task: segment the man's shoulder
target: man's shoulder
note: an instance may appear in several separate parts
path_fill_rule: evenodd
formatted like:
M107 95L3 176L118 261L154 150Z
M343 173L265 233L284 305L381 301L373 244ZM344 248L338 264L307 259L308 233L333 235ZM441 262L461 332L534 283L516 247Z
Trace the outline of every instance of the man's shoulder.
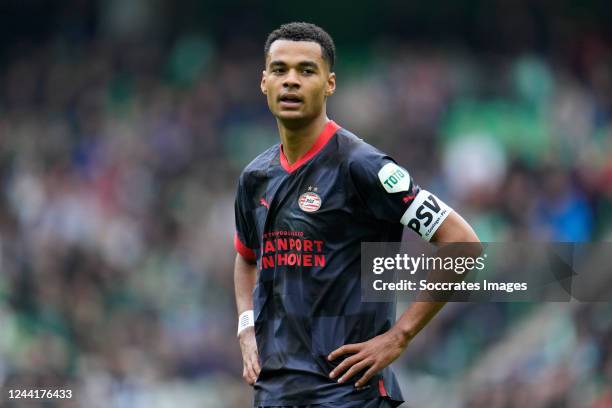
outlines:
M342 128L338 134L338 141L340 150L345 154L343 154L349 165L366 165L373 160L389 157L383 152L346 129Z
M280 152L279 153L280 146L279 142L264 151L257 156L248 164L244 168L241 173L240 178L242 179L246 179L254 177L258 177L266 173L270 165L274 160L278 160Z

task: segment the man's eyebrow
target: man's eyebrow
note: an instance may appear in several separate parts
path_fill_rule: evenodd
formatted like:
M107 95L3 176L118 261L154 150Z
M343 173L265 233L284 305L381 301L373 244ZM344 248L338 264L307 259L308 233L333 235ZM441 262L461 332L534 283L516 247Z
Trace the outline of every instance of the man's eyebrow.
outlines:
M317 68L319 67L317 63L313 61L309 60L305 60L298 63L299 68L300 67L308 67ZM269 63L270 66L285 66L288 64L287 63L281 60L274 60Z
M312 61L303 61L298 64L301 67L309 67L318 68L318 64L316 62Z

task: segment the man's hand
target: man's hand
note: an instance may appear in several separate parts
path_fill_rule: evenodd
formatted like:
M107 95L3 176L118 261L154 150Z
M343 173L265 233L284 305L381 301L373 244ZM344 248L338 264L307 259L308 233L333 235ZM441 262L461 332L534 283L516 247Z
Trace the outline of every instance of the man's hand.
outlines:
M335 350L328 356L328 360L332 361L344 354L353 354L339 364L330 374L330 378L334 378L344 373L338 380L339 383L345 382L356 374L369 367L362 377L356 382L355 387L360 387L365 385L372 377L397 359L407 346L408 342L403 336L392 329L387 332L362 343L352 344L345 345Z
M254 327L248 327L239 333L239 339L243 360L243 373L242 375L245 381L250 385L254 385L261 371L255 335Z

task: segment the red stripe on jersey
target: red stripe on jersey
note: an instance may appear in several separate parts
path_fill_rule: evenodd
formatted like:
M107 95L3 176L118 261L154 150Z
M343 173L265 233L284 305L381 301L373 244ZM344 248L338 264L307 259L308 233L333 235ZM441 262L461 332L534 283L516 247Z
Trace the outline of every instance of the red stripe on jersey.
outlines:
M379 390L380 396L384 397L388 397L388 395L385 389L384 384L384 380L381 378L378 383Z
M335 122L330 120L327 123L325 127L311 148L300 158L297 161L290 165L287 160L283 150L282 143L280 150L280 162L282 166L288 173L292 173L316 155L327 143L340 127Z
M234 244L235 248L240 255L246 260L250 262L254 262L256 260L256 256L254 251L243 244L236 233L234 236Z

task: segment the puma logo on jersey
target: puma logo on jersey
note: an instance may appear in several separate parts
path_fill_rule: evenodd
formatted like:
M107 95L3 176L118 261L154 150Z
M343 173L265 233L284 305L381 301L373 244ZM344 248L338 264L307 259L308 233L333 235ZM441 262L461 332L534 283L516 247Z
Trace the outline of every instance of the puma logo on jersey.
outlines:
M405 196L402 199L404 203L407 203L411 201L415 198L415 194L409 194Z

